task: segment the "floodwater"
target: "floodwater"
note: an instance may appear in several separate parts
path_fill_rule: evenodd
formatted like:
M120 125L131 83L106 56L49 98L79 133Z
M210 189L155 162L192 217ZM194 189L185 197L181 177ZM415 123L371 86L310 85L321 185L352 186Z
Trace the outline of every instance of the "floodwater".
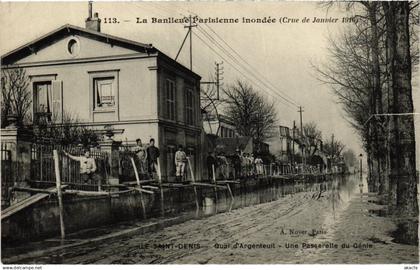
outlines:
M180 263L184 264L297 263L418 263L418 246L398 243L391 235L397 228L392 222L369 211L381 209L368 191L366 180L354 175L344 177L336 176L333 180L317 183L301 181L290 184L281 184L261 190L250 190L232 200L228 195L216 201L212 198L205 198L200 208L146 221L125 223L71 234L63 244L54 239L28 244L24 247L2 248L2 259L7 262L49 264L53 263L80 264L167 264Z

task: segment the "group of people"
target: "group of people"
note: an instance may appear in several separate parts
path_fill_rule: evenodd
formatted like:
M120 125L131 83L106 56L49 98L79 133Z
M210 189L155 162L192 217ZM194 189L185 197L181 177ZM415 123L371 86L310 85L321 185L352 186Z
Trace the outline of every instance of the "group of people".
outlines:
M157 173L157 165L158 159L160 155L159 149L155 145L154 139L150 139L150 143L147 147L143 145L141 139L136 139L136 145L132 150L136 155L140 162L140 169L142 173L148 172L151 178L153 178L153 173ZM187 159L187 155L182 145L179 145L177 150L175 154L174 163L175 161L176 174L176 178L178 182L185 182L185 171L187 164L188 160Z
M230 177L228 168L231 163L234 169L234 178L246 177L264 174L264 164L262 159L258 155L255 159L253 153L242 153L238 148L233 156L228 157L222 152L216 155L212 152L210 152L207 158L207 166L209 178L212 179L215 177L217 172L225 179ZM158 159L160 155L159 148L155 146L155 141L152 137L148 145L143 145L141 139L136 139L136 145L130 150L135 154L138 161L140 173L149 176L150 178L154 178L153 174L157 172ZM64 151L65 155L72 159L80 162L80 172L81 178L85 183L92 179L97 169L95 159L90 155L90 151L87 148L82 156L74 156ZM175 155L174 160L176 171L176 178L178 182L185 182L185 172L188 161L188 157L182 145L179 145Z
M254 157L253 153L243 153L238 149L236 149L236 152L233 158L233 166L234 164L236 178L241 177L253 176L258 175L263 175L264 173L264 163L261 157L260 156Z
M160 151L155 145L155 140L151 137L149 145L143 145L141 139L136 139L136 146L132 150L136 155L139 162L140 167L139 169L141 174L147 174L153 178L153 173L157 172L157 161L160 155ZM95 174L97 170L95 159L91 155L89 149L85 149L82 155L78 156L72 155L65 151L63 152L67 157L80 163L80 178L84 183L88 183L94 180Z
M238 178L259 175L264 175L264 163L260 156L257 156L256 159L252 153L243 153L237 148L234 155L227 158L223 152L220 153L215 156L213 152L209 152L207 159L207 166L209 178L213 178L215 173L216 175L218 171L224 179L229 177L227 170L231 162L234 172L233 178ZM229 163L228 158L230 161Z

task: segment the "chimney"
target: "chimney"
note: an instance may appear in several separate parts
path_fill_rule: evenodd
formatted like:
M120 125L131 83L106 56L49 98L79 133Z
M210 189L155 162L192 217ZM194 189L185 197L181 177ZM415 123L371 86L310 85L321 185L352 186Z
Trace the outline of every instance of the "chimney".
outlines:
M92 1L89 1L88 12L88 17L85 21L86 25L86 29L94 31L100 32L100 23L101 21L99 17L97 12L95 12L93 18L92 15Z

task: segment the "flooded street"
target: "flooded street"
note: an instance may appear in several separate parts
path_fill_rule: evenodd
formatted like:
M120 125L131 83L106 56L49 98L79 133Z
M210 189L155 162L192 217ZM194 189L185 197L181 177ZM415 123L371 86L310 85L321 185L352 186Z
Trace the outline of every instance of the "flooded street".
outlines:
M192 263L207 264L226 264L249 263L255 264L276 263L418 263L418 246L395 243L389 232L395 230L395 225L389 220L372 213L369 209L380 209L373 194L368 193L366 183L361 181L354 175L320 183L300 183L280 185L269 189L251 192L232 200L224 199L213 205L210 200L201 211L185 213L185 221L155 231L126 234L122 233L119 237L93 241L94 234L91 230L92 241L83 244L41 253L36 256L16 259L13 263L117 264L188 264ZM132 230L134 224L125 228L117 227L111 229L122 232ZM47 249L45 240L38 250ZM75 235L73 240L77 243L78 239Z

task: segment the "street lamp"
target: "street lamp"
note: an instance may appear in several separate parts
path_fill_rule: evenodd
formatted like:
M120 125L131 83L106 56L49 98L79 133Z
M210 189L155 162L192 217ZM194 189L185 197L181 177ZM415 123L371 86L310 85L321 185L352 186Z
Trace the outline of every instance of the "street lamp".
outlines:
M362 152L359 156L360 160L359 161L359 167L360 179L362 179L362 159L363 155Z

